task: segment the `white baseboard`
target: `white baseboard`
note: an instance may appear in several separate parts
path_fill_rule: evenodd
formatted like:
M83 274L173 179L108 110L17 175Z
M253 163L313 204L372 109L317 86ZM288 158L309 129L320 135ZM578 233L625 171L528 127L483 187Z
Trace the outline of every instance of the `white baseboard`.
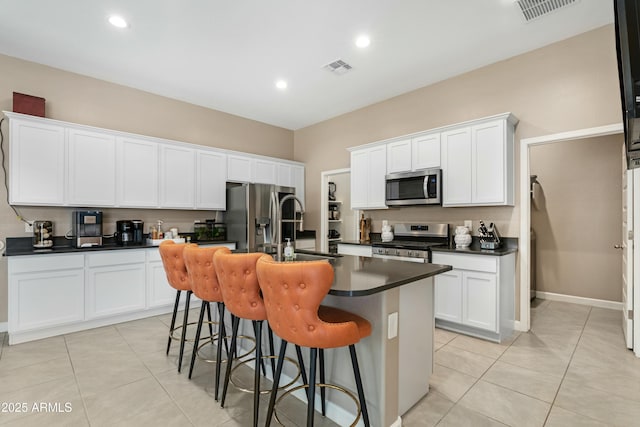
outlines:
M398 417L391 425L390 427L402 427L402 422L401 417Z
M8 330L8 322L0 322L0 333L9 331Z
M581 297L547 292L540 291L536 291L536 298L554 301L557 301L585 305L602 308L618 310L622 310L623 306L621 302Z

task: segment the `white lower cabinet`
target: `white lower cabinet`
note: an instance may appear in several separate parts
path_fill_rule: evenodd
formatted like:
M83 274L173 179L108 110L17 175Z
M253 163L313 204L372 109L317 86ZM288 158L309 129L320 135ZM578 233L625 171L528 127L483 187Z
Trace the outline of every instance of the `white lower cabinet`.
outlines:
M462 323L462 274L460 271L452 270L436 276L435 287L435 317L457 323Z
M148 249L146 254L147 258L147 275L146 279L147 285L147 306L151 308L175 303L176 290L169 285L161 258L158 249Z
M368 245L348 244L342 243L338 243L337 248L338 254L345 255L372 257L372 246Z
M171 312L173 308L176 292L168 283L157 247L134 249L110 250L67 254L46 254L8 257L8 323L9 343L14 344ZM206 246L224 246L235 250L235 243L220 243ZM194 296L191 303L193 307L198 301Z
M512 334L515 317L515 253L499 256L463 254L433 252L432 262L438 264L451 265L454 270L435 276L435 311L436 325L442 328L499 342Z
M145 252L142 250L109 251L87 254L87 291L86 295L87 319L112 315L145 309L145 284Z
M9 307L9 332L35 330L45 327L64 325L80 321L84 319L84 255L56 255L46 256L46 260L39 256L27 256L9 260L8 267L9 286L8 291Z

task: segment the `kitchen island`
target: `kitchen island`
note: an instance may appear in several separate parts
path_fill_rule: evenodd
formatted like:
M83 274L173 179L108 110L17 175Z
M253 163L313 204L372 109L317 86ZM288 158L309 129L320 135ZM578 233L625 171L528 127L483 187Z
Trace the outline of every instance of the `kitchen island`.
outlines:
M433 276L451 270L450 266L431 264L407 263L400 261L346 255L328 259L335 269L334 284L322 304L338 307L359 314L372 323L372 334L357 344L358 357L372 426L401 426L400 417L428 392L433 365L434 297ZM350 390L356 390L347 347L325 351L327 382L339 385ZM327 416L340 425L349 425L355 417L353 402L339 392L327 390ZM283 372L287 376L295 376L291 366ZM306 260L314 258L301 253L298 258Z

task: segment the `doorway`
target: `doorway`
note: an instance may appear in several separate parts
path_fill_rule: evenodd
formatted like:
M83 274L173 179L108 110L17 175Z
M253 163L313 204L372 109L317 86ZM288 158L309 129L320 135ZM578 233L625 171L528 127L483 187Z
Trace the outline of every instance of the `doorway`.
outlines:
M576 140L618 134L623 132L622 124L610 125L531 138L521 140L520 149L519 181L520 189L520 241L519 245L520 257L520 288L519 303L520 313L516 328L527 332L530 328L530 274L531 253L530 248L531 238L530 234L531 222L530 177L532 173L530 168L531 148L537 146L559 142Z
M336 253L338 243L345 240L355 240L357 227L358 211L351 210L351 201L350 168L325 171L321 173L321 201L320 205L321 213L320 252L331 253Z

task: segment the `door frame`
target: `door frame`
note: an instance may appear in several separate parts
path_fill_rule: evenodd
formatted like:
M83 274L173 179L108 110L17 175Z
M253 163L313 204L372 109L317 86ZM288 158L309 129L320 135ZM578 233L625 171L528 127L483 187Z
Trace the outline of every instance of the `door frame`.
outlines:
M560 142L619 134L624 132L623 123L614 124L534 137L522 139L520 143L520 158L519 171L520 201L519 205L520 213L519 249L520 261L520 315L515 327L521 331L528 331L530 327L530 274L529 270L530 262L530 230L531 224L530 177L530 148L534 146Z
M343 174L352 172L350 168L342 168L331 170L321 172L321 176L320 185L321 185L320 192L321 201L320 206L321 219L320 226L320 251L327 253L329 252L327 236L328 234L328 189L329 177L333 175ZM348 208L344 205L343 203L343 208Z

